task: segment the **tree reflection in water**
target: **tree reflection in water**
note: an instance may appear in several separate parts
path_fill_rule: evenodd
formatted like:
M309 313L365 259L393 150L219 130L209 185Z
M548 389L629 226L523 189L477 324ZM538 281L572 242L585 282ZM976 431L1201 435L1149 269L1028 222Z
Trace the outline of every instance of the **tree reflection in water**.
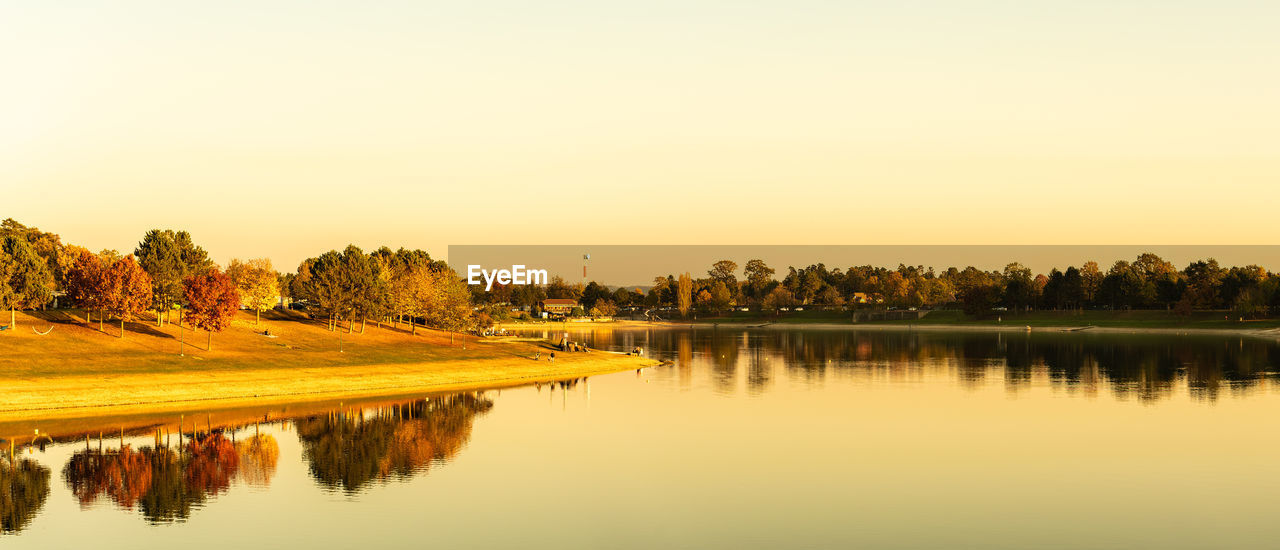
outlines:
M135 451L130 445L107 451L85 449L74 453L63 470L64 479L82 507L91 505L103 494L118 506L129 509L139 505L145 518L155 523L185 519L208 498L226 491L237 477L241 464L241 451L269 454L269 458L254 456L253 471L246 476L246 483L266 484L275 467L276 444L271 436L256 436L239 449L221 433L215 432L190 440L176 451L167 447L143 447Z
M746 391L759 394L776 375L784 374L807 383L820 384L831 374L883 377L892 380L917 380L940 373L954 376L960 386L973 389L997 382L1013 395L1039 382L1064 389L1068 392L1088 396L1109 390L1116 398L1152 401L1170 397L1178 386L1198 400L1214 401L1224 394L1246 395L1280 373L1280 344L1264 339L1199 336L1109 334L1099 333L1005 332L995 333L928 331L768 330L737 330L722 327L687 330L648 331L648 343L652 356L675 360L681 386L688 386L695 368L706 368L714 390L724 393L739 391L738 358L747 357ZM622 335L612 344L601 340L603 348L621 349Z
M456 455L469 439L474 418L490 409L493 404L491 400L472 394L458 394L368 411L345 412L307 418L296 422L297 428L311 475L326 488L355 492L372 482L396 478L408 478L429 468L433 461L444 461Z
M236 443L236 449L239 455L240 465L237 479L241 480L249 486L260 487L267 487L275 472L277 464L279 451L275 438L269 435L262 435L258 434Z
M0 460L0 532L5 533L17 532L26 527L42 507L49 493L50 470L29 458L17 460Z

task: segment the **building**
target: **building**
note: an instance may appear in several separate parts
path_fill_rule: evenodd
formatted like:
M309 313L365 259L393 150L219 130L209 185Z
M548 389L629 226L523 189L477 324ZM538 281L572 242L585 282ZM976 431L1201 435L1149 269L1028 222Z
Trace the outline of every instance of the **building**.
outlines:
M578 301L571 299L547 299L542 302L542 309L550 315L563 316L569 315L574 309L579 307Z

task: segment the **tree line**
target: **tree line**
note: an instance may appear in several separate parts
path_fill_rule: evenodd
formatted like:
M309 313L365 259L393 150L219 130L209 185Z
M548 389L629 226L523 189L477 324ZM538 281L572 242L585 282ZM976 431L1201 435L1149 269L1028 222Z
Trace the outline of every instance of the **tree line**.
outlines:
M1094 309L1120 310L1163 309L1186 315L1197 310L1230 310L1242 316L1259 316L1280 313L1280 278L1260 266L1224 267L1212 258L1193 261L1181 269L1154 253L1142 253L1132 261L1118 260L1104 271L1095 260L1039 274L1015 261L998 270L950 267L945 270L900 264L896 268L856 265L843 270L819 263L799 268L790 265L780 280L775 270L760 259L747 260L741 271L734 260L720 260L711 265L705 276L695 277L690 272L655 277L648 290L606 287L595 282L571 285L556 277L545 287L506 287L476 293L478 301L529 306L544 298L561 297L578 299L585 311L602 311L631 306L674 309L684 316L696 313L716 314L738 306L769 313L796 306L850 307L959 308L973 315L985 315L1001 309L1012 311Z
M407 323L415 333L420 324L451 331L467 330L483 319L474 313L466 285L446 263L434 260L424 251L381 247L368 255L354 245L304 260L293 274L276 272L269 259L231 260L225 269L215 264L187 231L155 229L147 232L130 255L113 250L94 251L62 242L60 236L7 219L0 223L0 308L10 310L9 328L16 326L16 310L44 309L58 300L58 306L82 308L86 325L96 317L100 331L108 318L119 325L119 337L125 337L125 323L151 312L158 327L175 321L207 332L211 350L212 334L229 327L238 309L253 309L256 323L260 321L261 313L291 301L335 330L344 322L349 333L358 321L362 334L367 320Z

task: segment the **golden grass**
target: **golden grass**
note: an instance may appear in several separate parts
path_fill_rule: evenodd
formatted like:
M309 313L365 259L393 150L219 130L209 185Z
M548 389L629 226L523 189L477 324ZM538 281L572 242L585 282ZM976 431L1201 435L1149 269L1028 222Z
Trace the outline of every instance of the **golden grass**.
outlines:
M189 410L196 407L311 401L321 398L371 396L490 387L569 378L652 366L653 361L603 352L558 354L557 362L547 362L548 349L542 348L542 361L531 360L540 345L534 342L494 341L456 335L451 346L449 333L419 328L416 337L405 327L367 326L364 333L341 334L343 352L339 350L339 333L294 313L271 312L255 327L253 316L243 312L227 330L213 335L213 351L205 351L206 333L186 330L185 356L179 356L179 329L176 325L156 326L154 322L126 322L125 338L118 338L119 324L106 323L101 333L96 322L85 325L81 311L19 313L17 330L0 333L0 422L146 412ZM31 329L43 331L52 325L53 331L42 337ZM267 329L275 338L261 335Z

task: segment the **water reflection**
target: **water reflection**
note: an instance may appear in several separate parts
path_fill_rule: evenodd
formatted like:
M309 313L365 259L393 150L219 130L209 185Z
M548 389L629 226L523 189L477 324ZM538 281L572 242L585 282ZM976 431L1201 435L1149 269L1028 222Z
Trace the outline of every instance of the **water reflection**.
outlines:
M1013 395L1041 382L1076 396L1095 396L1107 390L1117 398L1153 401L1169 397L1181 386L1195 399L1213 401L1225 394L1244 396L1274 379L1280 368L1280 345L1271 340L1189 336L1037 333L954 333L919 331L756 330L699 328L692 330L645 330L643 339L653 357L673 361L680 387L690 387L694 371L706 367L712 390L726 395L739 389L739 362L745 358L746 392L754 395L766 391L774 377L783 374L803 383L820 386L832 373L880 377L894 381L918 381L929 375L951 376L959 386L976 389L996 382ZM641 338L615 330L606 337L597 334L597 344L605 349L622 350Z
M88 507L104 496L117 506L131 510L139 506L145 518L153 522L164 522L185 519L209 498L229 489L241 467L241 450L221 432L215 432L194 437L176 451L166 446L143 447L135 451L130 444L111 450L86 449L75 452L63 469L63 476L69 488L82 507ZM247 475L254 483L269 483L269 472L274 472L275 456L270 456L268 468L257 464ZM274 449L275 443L271 436L255 436L256 446Z
M311 475L324 486L331 489L355 492L372 482L396 478L406 478L426 471L433 462L446 460L457 454L470 438L474 418L494 406L491 400L475 394L459 394L384 408L337 412L322 416L315 416L297 421L297 430Z
M10 533L22 530L41 509L49 493L50 470L35 461L26 458L15 460L0 460L0 532Z

